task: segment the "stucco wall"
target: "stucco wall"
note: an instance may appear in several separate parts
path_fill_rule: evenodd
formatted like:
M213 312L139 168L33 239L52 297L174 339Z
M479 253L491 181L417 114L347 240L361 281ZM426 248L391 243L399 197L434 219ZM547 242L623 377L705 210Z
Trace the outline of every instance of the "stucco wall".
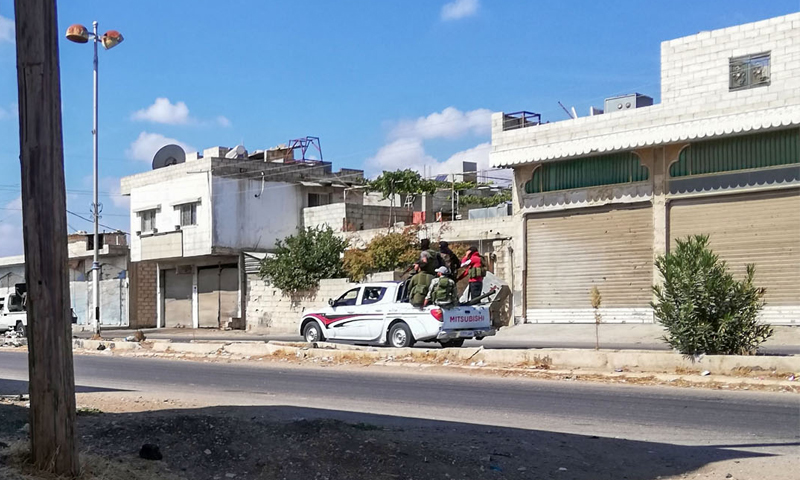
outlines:
M261 193L261 180L220 178L215 176L212 181L214 222L213 227L213 244L215 248L260 251L274 249L276 241L296 233L302 222L301 212L304 200L301 188L294 184L287 183L265 182L263 193ZM259 198L254 196L260 193Z

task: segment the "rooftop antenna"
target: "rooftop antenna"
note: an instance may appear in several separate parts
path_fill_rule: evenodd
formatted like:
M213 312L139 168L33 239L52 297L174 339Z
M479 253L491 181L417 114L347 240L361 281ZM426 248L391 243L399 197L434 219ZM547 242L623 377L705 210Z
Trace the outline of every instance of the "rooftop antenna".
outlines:
M571 112L561 103L563 102L558 101L559 106L564 110L571 119L573 119L577 118L577 114L573 116L573 112Z
M177 164L184 163L186 158L185 151L179 145L169 144L159 149L155 155L152 162L152 166L153 170Z

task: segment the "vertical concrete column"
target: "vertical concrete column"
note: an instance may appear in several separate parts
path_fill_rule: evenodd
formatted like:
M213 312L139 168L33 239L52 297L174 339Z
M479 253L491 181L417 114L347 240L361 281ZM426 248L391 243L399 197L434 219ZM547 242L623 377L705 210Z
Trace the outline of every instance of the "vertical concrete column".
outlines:
M197 265L192 265L192 318L193 328L199 328L199 307L198 284L198 269Z
M514 323L527 323L527 316L525 292L528 260L527 255L527 232L525 216L525 185L531 178L536 165L530 164L514 168L512 192L512 212L516 225L514 237L511 243L511 264L513 281L511 286L512 292L512 307L514 319Z
M160 264L156 262L156 328L163 328L164 324L163 311L163 294L162 292L163 286L161 282L161 273Z

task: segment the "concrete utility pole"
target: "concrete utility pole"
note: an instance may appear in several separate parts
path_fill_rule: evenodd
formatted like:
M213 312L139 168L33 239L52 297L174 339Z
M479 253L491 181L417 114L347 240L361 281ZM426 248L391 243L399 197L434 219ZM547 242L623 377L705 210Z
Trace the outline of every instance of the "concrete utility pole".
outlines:
M17 53L20 148L25 264L28 299L27 304L29 351L30 434L33 463L40 468L47 469L59 476L76 477L80 470L76 438L76 409L71 341L71 325L67 267L66 222L66 202L63 155L57 17L55 0L15 0L16 47Z

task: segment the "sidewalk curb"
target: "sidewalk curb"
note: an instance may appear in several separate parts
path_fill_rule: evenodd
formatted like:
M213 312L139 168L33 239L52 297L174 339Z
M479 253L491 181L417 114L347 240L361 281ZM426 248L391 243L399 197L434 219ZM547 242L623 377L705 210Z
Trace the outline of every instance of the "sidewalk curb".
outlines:
M294 356L300 358L317 358L329 361L361 361L444 365L456 363L509 369L563 371L583 370L596 373L655 374L690 375L708 371L706 378L721 375L743 379L742 373L762 372L773 375L800 374L800 356L704 356L695 362L677 353L644 351L590 351L575 349L487 350L482 347L470 348L427 349L366 347L320 342L313 345L287 342L209 342L187 343L153 342L127 342L75 339L72 346L78 350L146 351L156 354L215 355L226 357L261 357L277 355Z

